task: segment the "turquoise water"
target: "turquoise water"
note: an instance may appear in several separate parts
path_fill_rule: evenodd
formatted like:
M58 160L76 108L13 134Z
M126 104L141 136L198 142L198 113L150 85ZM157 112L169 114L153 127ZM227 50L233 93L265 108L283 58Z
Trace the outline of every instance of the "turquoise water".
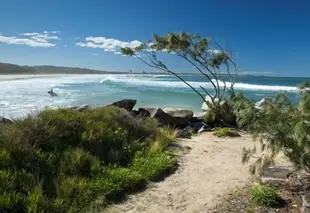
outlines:
M182 82L172 76L164 75L70 75L64 77L54 76L54 77L6 81L0 81L0 112L9 117L18 117L26 115L31 112L35 112L47 106L52 107L74 106L76 105L87 104L95 106L108 104L115 101L126 98L138 99L137 107L178 107L191 109L195 111L199 111L203 101L189 88ZM270 97L279 92L286 92L295 102L297 98L296 93L297 90L296 85L305 80L310 80L310 78L293 78L271 77L245 76L239 76L234 90L242 92L248 97L255 100L259 100L264 97ZM184 75L183 78L193 85L197 90L201 86L211 90L213 86L208 82L206 82L204 77L197 75ZM47 92L50 88L54 88L54 92L58 93L58 97L50 97Z

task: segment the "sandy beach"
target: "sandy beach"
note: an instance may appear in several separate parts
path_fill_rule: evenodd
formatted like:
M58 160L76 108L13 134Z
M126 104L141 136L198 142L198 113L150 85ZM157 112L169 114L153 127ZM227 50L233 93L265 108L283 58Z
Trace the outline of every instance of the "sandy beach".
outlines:
M112 213L119 213L123 212L130 213L173 213L177 212L192 213L211 212L211 210L217 203L221 201L221 197L238 187L242 187L250 181L251 176L248 171L248 165L241 164L241 153L243 147L253 147L253 142L250 136L246 135L242 135L242 137L232 138L219 138L208 132L191 139L181 141L181 146L187 146L191 148L188 153L181 154L179 161L179 167L176 172L161 182L153 184L144 192L129 196L128 200L124 203L112 206L105 212Z
M64 77L69 75L67 74L41 74L39 75L0 75L0 81L5 81L18 80L27 79L42 78L59 77Z

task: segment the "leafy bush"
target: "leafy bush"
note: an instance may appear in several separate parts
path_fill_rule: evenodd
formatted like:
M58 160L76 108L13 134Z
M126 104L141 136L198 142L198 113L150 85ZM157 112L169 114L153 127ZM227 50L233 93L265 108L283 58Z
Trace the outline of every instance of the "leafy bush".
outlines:
M277 94L273 99L271 103L267 104L258 110L255 107L253 103L245 98L241 98L235 102L235 108L237 119L241 125L246 125L246 127L254 137L254 138L259 140L261 148L259 153L256 152L257 148L249 149L244 149L242 162L247 162L252 158L256 159L250 168L252 173L261 173L267 169L272 164L279 153L283 153L286 158L295 165L296 169L304 169L308 172L310 172L310 115L310 89L307 87L308 83L303 83L300 88L299 99L297 106L292 103L286 94Z
M310 115L306 109L295 107L289 100L285 94L279 94L273 99L273 103L262 108L255 116L254 122L250 124L249 128L254 137L261 142L261 146L262 154L256 156L256 147L253 149L244 149L243 161L246 162L252 157L258 158L251 167L251 173L261 173L273 163L276 156L281 152L299 169L305 169L310 172L310 153L309 155L310 143L309 131L310 129ZM306 93L301 96L300 104L304 102L308 104L310 94Z
M207 111L204 119L205 123L206 123L210 126L214 127L218 127L235 126L236 124L236 117L233 111L233 107L232 103L229 103L232 101L221 101L220 103L216 102L212 103L208 103L210 104L212 108Z
M175 168L176 164L176 159L173 157L162 152L155 150L147 150L143 151L137 152L135 157L133 160L132 164L132 168L148 179L155 180L161 176L162 175L169 172Z
M262 206L272 207L278 205L281 200L281 198L277 191L273 188L267 185L257 185L259 186L255 186L250 189L250 197L252 202L257 205Z
M48 109L41 112L36 116L30 116L17 120L12 124L1 125L0 130L0 211L17 212L78 212L88 206L100 196L107 202L143 186L149 180L172 167L174 162L165 151L165 147L174 141L175 137L174 130L160 128L156 120L149 118L133 119L126 110L114 107L105 107L77 113L67 109L52 110ZM147 152L143 150L153 150Z
M226 128L219 128L215 129L214 133L212 134L217 136L220 137L239 137L240 135L237 131L233 130L230 128L224 127Z

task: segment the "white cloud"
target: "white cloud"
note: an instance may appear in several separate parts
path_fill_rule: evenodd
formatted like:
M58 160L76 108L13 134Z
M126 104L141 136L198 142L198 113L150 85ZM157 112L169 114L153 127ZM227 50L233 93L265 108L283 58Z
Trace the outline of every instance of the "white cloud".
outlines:
M92 37L86 37L84 42L80 42L76 43L76 46L94 48L100 48L107 52L115 52L115 54L119 54L120 52L119 53L120 48L126 48L124 47L134 48L142 44L143 43L137 40L127 42L125 41L121 41L116 39L103 37L94 37L90 36Z
M42 33L34 33L36 32L30 33L23 33L18 36L20 37L12 36L8 36L0 35L0 43L12 44L19 45L25 45L33 47L53 47L57 45L49 40L60 40L59 36L54 35L58 33L58 31L54 31L48 32L50 31L45 31Z

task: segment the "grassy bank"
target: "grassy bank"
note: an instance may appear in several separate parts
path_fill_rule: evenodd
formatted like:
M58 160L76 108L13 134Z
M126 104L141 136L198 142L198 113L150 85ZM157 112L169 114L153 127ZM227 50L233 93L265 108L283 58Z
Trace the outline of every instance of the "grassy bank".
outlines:
M0 125L0 212L77 212L94 205L93 201L100 200L101 207L122 197L127 193L139 189L145 185L147 181L152 180L173 169L176 162L175 158L165 151L165 147L173 142L175 136L174 131L160 128L155 120L149 118L137 120L129 116L127 112L121 109L112 107L106 107L78 113L63 109L55 110L45 110L35 117L30 117L15 121L13 125Z

